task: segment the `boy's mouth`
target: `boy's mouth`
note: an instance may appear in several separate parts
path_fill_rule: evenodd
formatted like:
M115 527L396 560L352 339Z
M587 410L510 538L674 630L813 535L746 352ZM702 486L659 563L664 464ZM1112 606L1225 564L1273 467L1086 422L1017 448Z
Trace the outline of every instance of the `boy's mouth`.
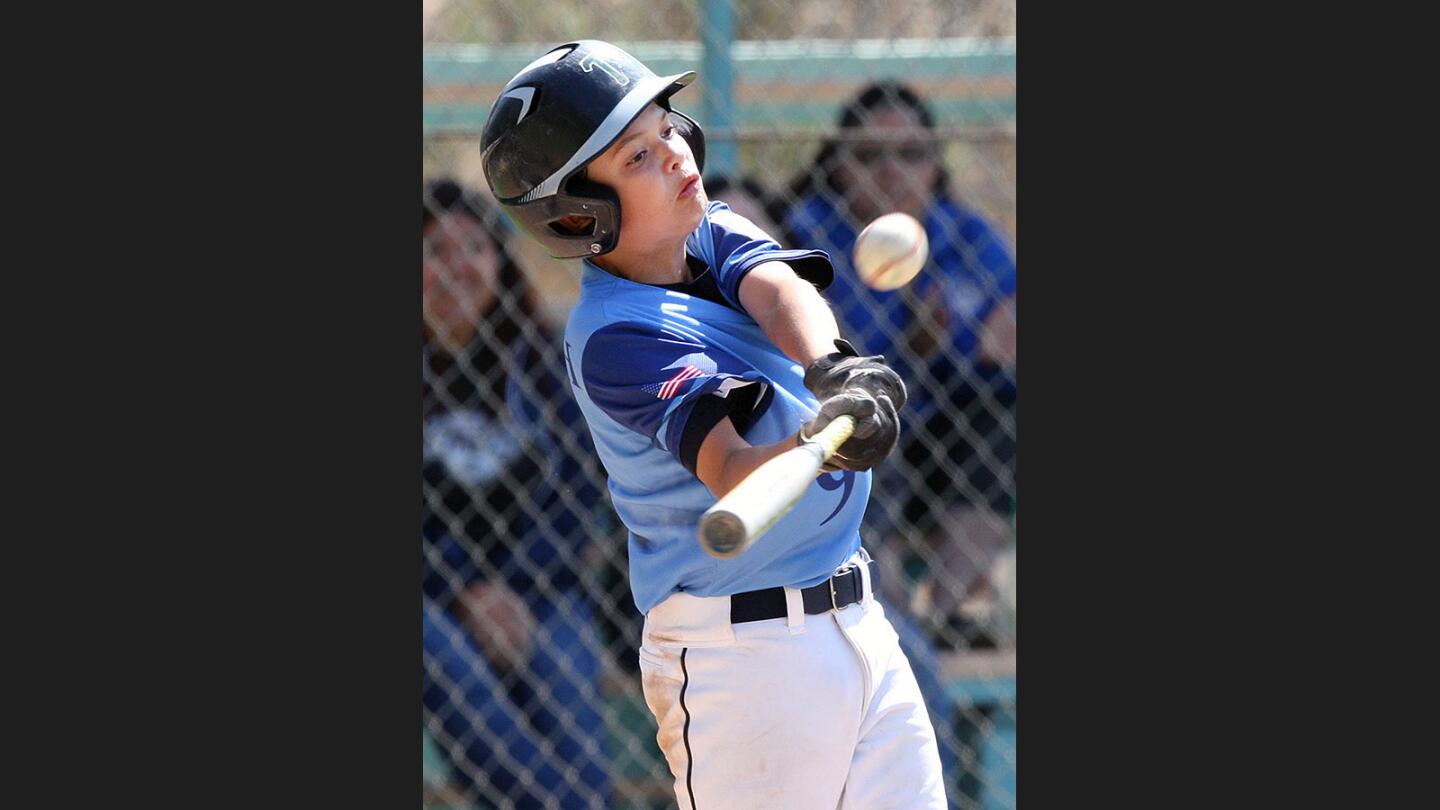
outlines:
M698 173L691 177L681 188L676 199L684 198L693 194L698 189L700 178Z

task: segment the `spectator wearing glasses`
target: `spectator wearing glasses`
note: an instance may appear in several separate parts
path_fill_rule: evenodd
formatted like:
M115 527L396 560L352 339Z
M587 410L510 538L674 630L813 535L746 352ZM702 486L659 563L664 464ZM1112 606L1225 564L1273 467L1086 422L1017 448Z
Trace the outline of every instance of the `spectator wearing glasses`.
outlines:
M1015 490L1015 262L1006 238L954 194L941 159L933 112L910 87L885 80L863 88L842 110L838 130L789 189L795 202L781 223L791 241L827 250L835 266L836 279L826 293L847 336L866 354L881 354L904 377L911 392L900 453L883 467L895 478L893 492L914 492L876 529L892 536L891 557L929 561L931 605L920 618L941 646L960 649L995 644L997 640L969 617L974 603L989 593L988 574L1010 544ZM931 253L926 267L908 287L888 292L872 291L859 281L850 260L857 233L877 216L897 211L912 215L925 226ZM902 585L892 576L893 597L908 600Z
M912 88L885 80L863 88L841 111L838 130L789 189L794 205L779 217L786 240L828 251L835 268L835 281L825 292L845 335L866 354L882 354L906 382L910 393L900 450L877 469L876 492L907 493L867 513L867 530L883 538L876 544L881 598L895 609L889 613L930 708L949 784L960 778L962 742L955 736L957 710L944 685L936 649L962 650L1011 643L989 624L972 619L974 604L991 604L991 577L1013 551L1015 367L1015 265L1010 249L998 231L956 197L941 161L933 114ZM926 267L910 285L894 292L873 291L858 280L850 254L859 231L874 218L897 210L912 215L925 226L931 252ZM929 594L928 606L913 594Z

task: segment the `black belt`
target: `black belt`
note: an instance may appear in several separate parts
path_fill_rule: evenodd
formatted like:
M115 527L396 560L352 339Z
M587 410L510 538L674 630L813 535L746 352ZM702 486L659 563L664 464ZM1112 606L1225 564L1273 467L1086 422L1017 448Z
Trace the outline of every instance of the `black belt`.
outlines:
M800 591L805 613L813 615L845 607L860 601L864 597L861 568L857 565L842 570L825 581ZM741 623L785 617L788 613L784 587L770 588L731 595L731 623Z

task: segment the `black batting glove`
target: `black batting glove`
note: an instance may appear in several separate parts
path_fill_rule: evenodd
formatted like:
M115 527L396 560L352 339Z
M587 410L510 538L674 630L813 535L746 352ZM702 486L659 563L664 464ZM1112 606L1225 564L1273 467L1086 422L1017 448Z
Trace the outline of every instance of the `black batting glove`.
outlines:
M803 425L799 433L798 442L802 444L821 431L837 417L845 413L855 418L856 424L854 432L822 466L822 471L829 472L839 470L864 471L884 460L897 445L899 433L899 422L896 409L888 395L882 393L877 397L860 388L853 388L823 400L818 415Z
M860 356L855 348L846 340L838 338L834 341L838 351L819 358L806 367L804 375L804 386L821 402L846 390L857 389L866 391L873 397L887 396L896 411L906 405L907 393L903 381L885 362L882 355Z

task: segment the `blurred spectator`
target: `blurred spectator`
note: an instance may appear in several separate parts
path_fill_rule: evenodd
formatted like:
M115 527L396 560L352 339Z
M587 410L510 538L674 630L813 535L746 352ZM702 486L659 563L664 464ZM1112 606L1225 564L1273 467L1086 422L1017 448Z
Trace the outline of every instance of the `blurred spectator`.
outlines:
M904 605L903 599L897 600L892 588L886 588L883 576L877 579L880 588L876 596L887 606L887 615L895 629L932 717L947 783L954 785L958 780L959 753L954 744L954 734L946 734L955 712L954 701L948 696L941 672L941 667L934 648L906 611L891 609L895 604ZM784 200L766 189L759 181L745 175L737 180L722 175L703 182L709 199L724 201L735 211L753 222L784 246L821 247L821 245L791 242L776 222L785 216ZM878 500L872 500L871 511L879 506Z
M717 175L703 179L703 186L709 199L723 201L736 213L755 224L784 247L790 247L785 241L784 233L778 224L786 212L783 199L767 188L758 180L748 175L735 176Z
M493 212L470 191L447 179L425 185L422 209L423 275L422 408L423 430L423 705L426 725L452 763L457 784L473 799L503 807L603 807L609 804L608 766L603 755L604 728L599 710L600 649L596 649L592 602L583 588L581 555L600 494L576 459L588 456L588 433L565 384L559 342L537 318L533 291L507 250Z
M1011 543L1015 484L1015 264L1005 240L993 227L954 196L941 159L933 114L912 89L889 80L868 85L842 110L838 135L824 144L811 167L791 185L795 205L781 220L792 242L829 251L837 274L826 294L849 337L867 353L881 353L907 381L911 397L898 460L885 466L890 491L914 493L891 515L874 512L892 541L881 547L892 573L919 560L931 567L930 606L921 615L940 644L956 648L991 646L996 640L973 618L975 604L990 595L990 569ZM925 270L907 287L891 292L872 291L857 280L850 255L858 232L876 217L894 211L909 213L924 224L931 254ZM890 595L897 601L910 598L898 576L889 576Z

